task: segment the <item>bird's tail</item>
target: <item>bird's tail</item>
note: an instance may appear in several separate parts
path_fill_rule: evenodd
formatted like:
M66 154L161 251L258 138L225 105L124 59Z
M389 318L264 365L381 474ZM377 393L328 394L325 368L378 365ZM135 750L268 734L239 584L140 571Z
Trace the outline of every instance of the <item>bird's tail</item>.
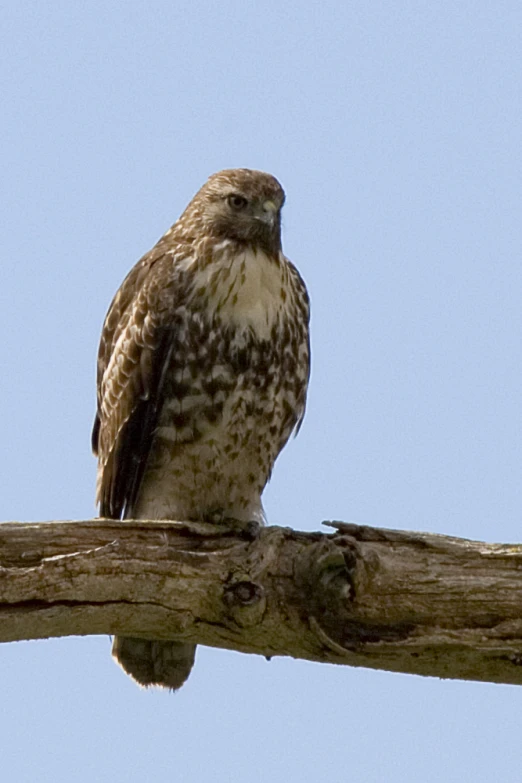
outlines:
M123 637L115 636L113 642L112 655L125 671L129 675L141 686L159 686L175 690L181 687L189 676L195 660L196 645L182 642L151 640L129 637Z

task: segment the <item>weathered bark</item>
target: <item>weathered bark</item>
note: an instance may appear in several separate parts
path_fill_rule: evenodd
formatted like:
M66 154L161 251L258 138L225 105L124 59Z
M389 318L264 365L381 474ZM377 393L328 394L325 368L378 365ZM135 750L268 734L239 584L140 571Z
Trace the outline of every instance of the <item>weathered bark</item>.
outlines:
M285 655L310 660L434 676L522 684L522 545L493 545L436 535L385 530L333 522L334 534L306 533L272 526L250 536L210 525L167 522L92 520L84 522L10 523L0 524L0 641L92 634L116 634L159 639L179 638L201 644L268 656Z

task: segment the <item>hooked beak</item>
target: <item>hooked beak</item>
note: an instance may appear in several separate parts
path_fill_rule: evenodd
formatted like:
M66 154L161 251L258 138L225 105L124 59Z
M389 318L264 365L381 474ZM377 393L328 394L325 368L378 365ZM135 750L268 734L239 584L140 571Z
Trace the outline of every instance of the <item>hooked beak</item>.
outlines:
M262 203L261 208L256 216L257 219L262 221L273 227L277 221L278 211L279 211L277 205L271 200L267 200Z

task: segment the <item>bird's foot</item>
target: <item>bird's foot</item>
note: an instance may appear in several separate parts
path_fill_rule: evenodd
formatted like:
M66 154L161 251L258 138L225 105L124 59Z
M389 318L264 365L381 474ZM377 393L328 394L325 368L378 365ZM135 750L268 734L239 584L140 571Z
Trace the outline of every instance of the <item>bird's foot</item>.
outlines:
M207 513L204 518L205 522L218 525L224 536L230 533L238 534L245 538L252 540L258 537L262 527L262 524L256 520L239 520L229 516L221 508Z

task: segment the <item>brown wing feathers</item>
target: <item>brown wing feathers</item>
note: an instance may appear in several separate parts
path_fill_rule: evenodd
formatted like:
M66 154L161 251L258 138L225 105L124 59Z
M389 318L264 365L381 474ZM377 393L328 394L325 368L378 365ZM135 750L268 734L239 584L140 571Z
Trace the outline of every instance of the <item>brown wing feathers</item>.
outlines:
M153 266L144 259L130 273L112 303L106 318L98 359L98 412L95 419L92 436L93 451L99 456L98 495L101 516L115 518L132 516L151 445L152 437L162 399L162 382L169 359L170 331L159 324L153 312L154 299L145 279Z

